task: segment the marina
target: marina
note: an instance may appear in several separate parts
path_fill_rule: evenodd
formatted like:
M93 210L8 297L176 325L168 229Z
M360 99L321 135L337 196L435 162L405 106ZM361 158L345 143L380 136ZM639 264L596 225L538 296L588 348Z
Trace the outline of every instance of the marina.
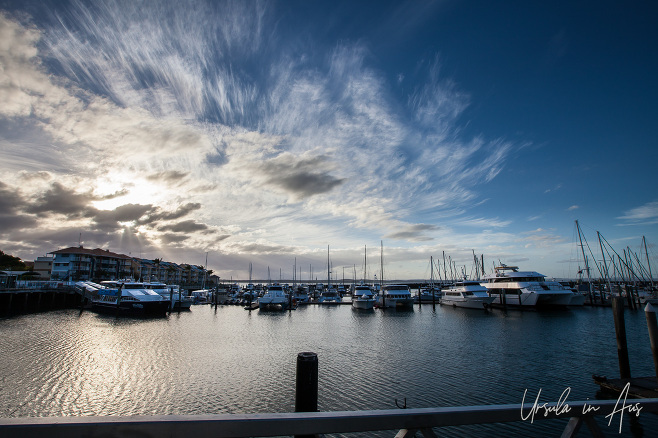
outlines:
M573 400L594 400L599 389L591 375L619 376L614 324L610 309L598 307L523 312L516 310L467 311L449 306L416 306L405 310L385 309L363 312L348 306L307 305L285 312L246 311L240 306L193 305L191 310L159 318L124 318L73 309L23 315L1 320L3 356L0 363L6 388L0 395L0 417L184 415L284 413L294 411L294 359L299 351L316 351L320 362L318 408L319 412L393 409L404 400L410 409L484 405L521 404L525 389L536 395L541 389L542 401L555 402L567 387ZM628 350L634 376L646 376L654 373L644 313L625 309ZM447 427L451 436L473 436L473 432L497 436L553 436L565 427L565 421ZM658 425L653 414L643 412L638 423L645 432ZM622 436L632 436L629 420L625 422ZM596 420L605 432L608 422ZM393 436L384 431L375 436Z

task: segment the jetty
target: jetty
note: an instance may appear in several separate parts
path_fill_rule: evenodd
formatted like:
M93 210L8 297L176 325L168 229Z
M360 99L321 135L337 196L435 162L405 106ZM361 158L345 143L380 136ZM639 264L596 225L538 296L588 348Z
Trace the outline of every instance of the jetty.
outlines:
M38 312L64 308L76 308L84 304L84 297L80 291L64 283L55 281L33 281L14 287L0 289L0 315L3 316Z

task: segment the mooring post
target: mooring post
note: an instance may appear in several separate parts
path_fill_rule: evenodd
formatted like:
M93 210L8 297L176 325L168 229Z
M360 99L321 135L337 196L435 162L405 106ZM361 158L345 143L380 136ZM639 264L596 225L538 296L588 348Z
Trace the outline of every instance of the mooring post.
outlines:
M296 384L295 412L317 412L318 386L318 358L316 353L310 352L300 352L297 357Z
M630 367L628 353L624 314L624 306L623 297L619 296L612 296L612 304L618 352L618 356L620 371L620 377L623 379L630 379L631 377Z
M647 321L651 347L656 375L658 381L658 326L655 308L648 302L645 308L645 313Z

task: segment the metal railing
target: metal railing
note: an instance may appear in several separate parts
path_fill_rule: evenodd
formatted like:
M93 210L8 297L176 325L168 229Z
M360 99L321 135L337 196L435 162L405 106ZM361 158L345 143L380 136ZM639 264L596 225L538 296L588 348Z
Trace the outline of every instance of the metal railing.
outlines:
M658 413L658 399L635 399L630 400L606 400L524 404L518 404L363 411L274 413L264 414L227 414L182 416L178 415L114 417L0 418L0 438L128 437L132 436L180 438L231 437L256 437L370 432L375 431L398 431L396 437L411 437L418 432L426 437L435 437L434 428L454 426L515 422L533 422L554 419L569 419L561 437L574 437L584 423L594 437L605 435L593 417L603 415L611 431L605 433L610 436L617 436L623 422L629 421L629 417Z

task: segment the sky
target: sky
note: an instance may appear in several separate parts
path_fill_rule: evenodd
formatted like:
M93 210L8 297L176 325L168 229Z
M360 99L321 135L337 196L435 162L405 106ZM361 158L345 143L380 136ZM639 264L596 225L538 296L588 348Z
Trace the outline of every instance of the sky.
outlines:
M646 261L641 246L644 235L654 273L658 240L658 25L658 6L653 2L581 1L229 1L0 1L0 250L27 260L78 244L146 258L207 266L223 279L247 279L251 264L253 279L306 278L327 279L327 253L333 278L360 278L384 272L384 279L429 279L430 259L450 261L457 272L473 273L473 255L483 258L487 273L499 262L561 278L574 278L584 265L575 225L577 219L593 258L601 260L597 232L620 254L627 248Z

